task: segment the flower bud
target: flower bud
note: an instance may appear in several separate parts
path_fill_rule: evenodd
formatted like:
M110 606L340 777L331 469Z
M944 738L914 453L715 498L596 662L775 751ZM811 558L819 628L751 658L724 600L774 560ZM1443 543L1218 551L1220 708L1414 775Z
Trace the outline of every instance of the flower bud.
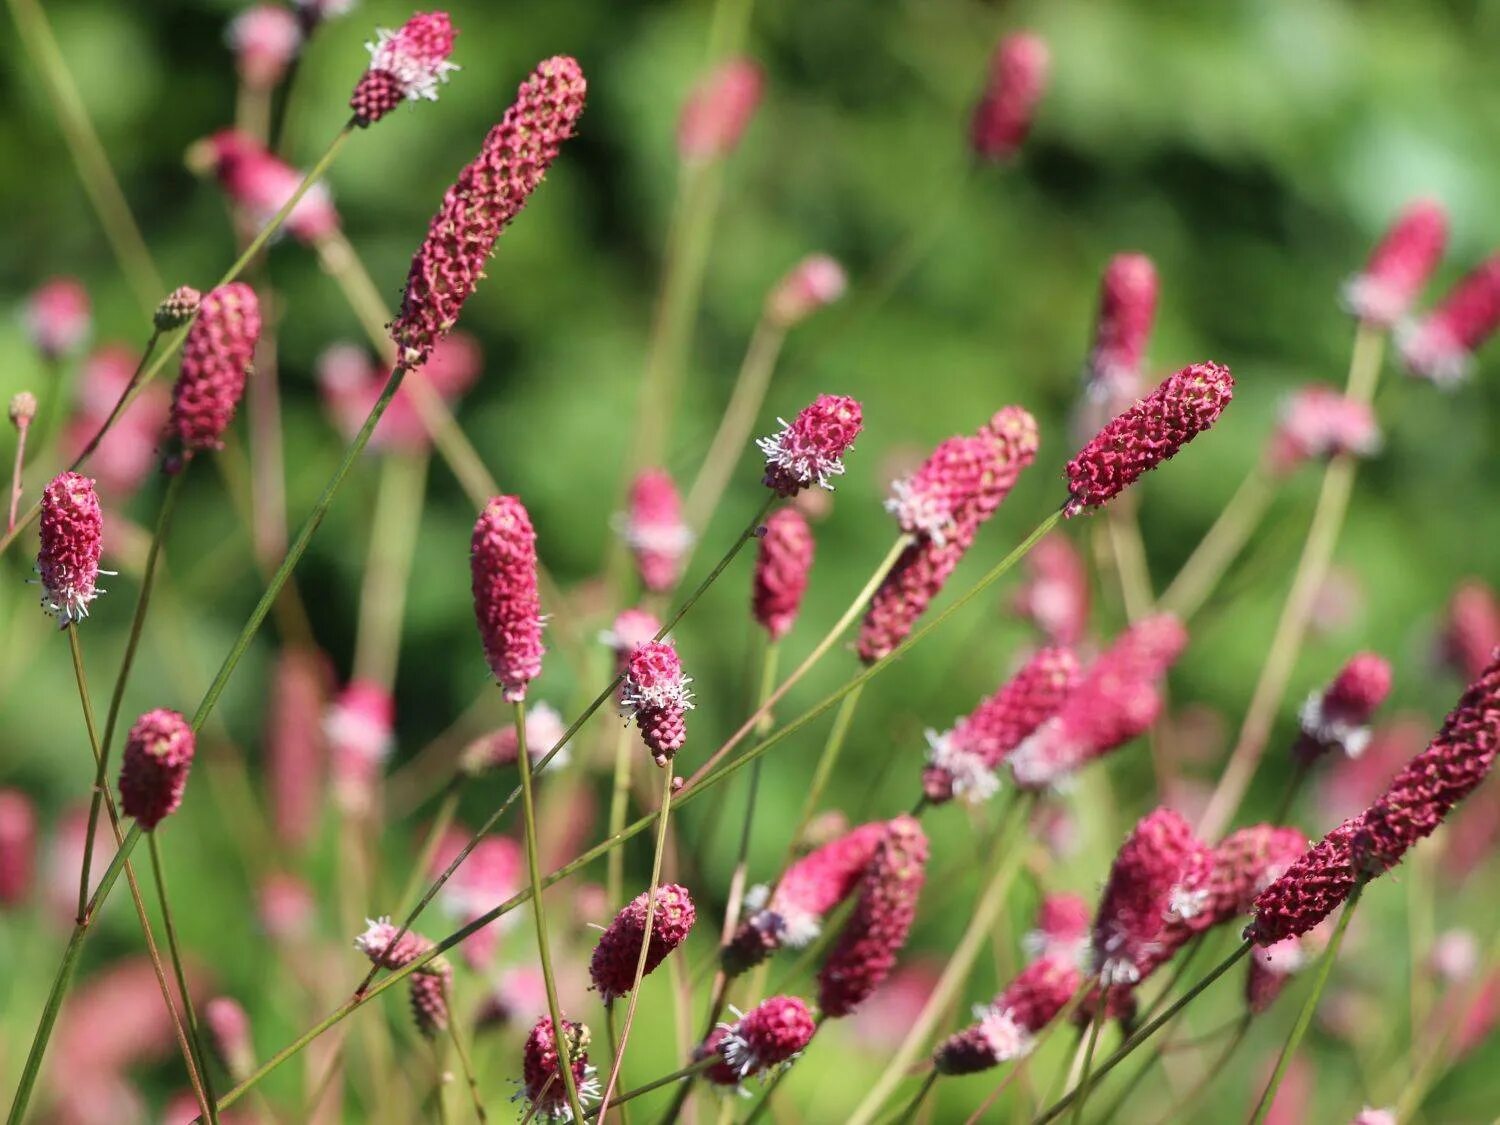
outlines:
M1018 33L1005 37L996 48L990 62L986 86L973 114L970 127L970 140L973 153L982 160L994 162L1007 159L1016 153L1030 131L1036 107L1045 89L1050 65L1050 53L1045 42L1037 35Z
M738 144L761 100L763 81L759 67L749 59L730 59L711 73L693 90L682 110L677 135L679 153L686 162L702 162L728 155Z
M196 741L194 731L179 713L164 709L158 709L142 714L128 733L119 778L122 813L136 819L142 829L150 831L179 807L195 752Z

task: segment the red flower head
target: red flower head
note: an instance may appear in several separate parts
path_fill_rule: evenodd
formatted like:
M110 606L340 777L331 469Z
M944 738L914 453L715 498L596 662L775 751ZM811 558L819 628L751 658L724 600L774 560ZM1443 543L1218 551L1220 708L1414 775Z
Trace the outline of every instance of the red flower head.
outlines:
M438 87L457 66L448 61L453 50L456 33L447 12L416 13L395 33L378 28L376 42L366 44L371 54L370 66L355 87L350 103L356 123L363 128L381 119L404 100L438 100Z
M606 1003L631 991L644 937L649 895L644 891L624 907L601 935L591 958L590 971L594 987ZM657 888L649 949L645 960L643 975L650 975L687 937L696 921L696 911L691 897L685 886L668 884Z
M677 139L679 152L684 160L692 162L706 161L727 155L737 146L761 100L763 81L759 66L747 59L739 58L728 61L712 72L693 90L682 110L678 125Z
M1027 953L1033 957L1061 957L1075 961L1086 945L1092 928L1092 906L1080 895L1064 893L1046 895L1040 906L1035 928L1024 936L1024 943Z
M633 554L642 584L648 591L659 593L672 590L679 578L695 536L683 520L681 502L677 488L669 474L659 469L649 469L642 472L631 485L627 513L618 519L618 528Z
M1146 397L1110 421L1066 466L1070 497L1064 508L1064 516L1076 516L1087 508L1103 506L1154 467L1175 455L1187 442L1213 425L1233 397L1234 380L1228 368L1209 362L1189 366L1170 376Z
M1271 1007L1294 975L1305 965L1306 959L1300 938L1292 937L1265 947L1256 947L1251 951L1246 980L1245 997L1249 1012L1261 1015Z
M1362 754L1370 739L1369 721L1390 691L1392 674L1389 663L1376 653L1362 652L1352 657L1325 690L1310 695L1300 711L1301 735L1294 747L1294 754L1308 761L1336 749L1353 758Z
M222 447L222 437L231 422L242 395L261 330L261 316L255 291L242 282L233 282L209 292L201 301L199 315L189 330L184 345L180 373L173 390L169 430L188 453Z
M1368 324L1389 328L1404 316L1441 260L1447 237L1447 216L1442 206L1433 200L1419 200L1406 208L1373 251L1363 271L1346 281L1342 294L1344 305L1352 314Z
M811 530L804 516L794 508L783 508L771 514L766 521L760 538L753 578L752 613L755 621L765 629L772 641L779 641L789 633L797 618L808 584L808 576L814 559L815 545Z
M630 655L637 646L653 641L661 629L661 622L655 615L646 610L638 608L628 608L618 614L610 629L601 632L598 639L615 653L617 672L623 675L627 669Z
M940 1074L974 1073L1028 1054L1035 1045L1036 1037L1061 1011L1082 985L1083 977L1073 957L1045 956L1032 962L987 1006L975 1007L976 1024L946 1040L934 1053L934 1063Z
M1213 864L1207 908L1192 921L1204 920L1196 928L1201 930L1210 925L1223 924L1254 909L1256 897L1270 884L1280 878L1308 847L1308 842L1298 829L1267 824L1260 824L1234 831L1213 849Z
M1482 673L1500 642L1500 603L1489 586L1477 578L1465 580L1455 590L1448 604L1446 620L1440 639L1440 652L1445 661L1468 682L1477 679Z
M448 1002L453 973L451 965L442 958L436 958L411 975L408 982L410 1003L414 1021L420 1033L427 1039L434 1039L448 1030L450 1016Z
M1427 379L1444 388L1455 386L1466 377L1472 365L1472 355L1500 326L1500 255L1494 255L1461 280L1438 307L1423 319L1398 335L1398 345L1403 361L1412 375Z
M1017 33L1003 38L992 55L986 86L971 119L970 140L973 153L982 160L999 161L1011 157L1020 147L1030 130L1036 107L1045 89L1050 65L1050 52L1041 37L1026 33Z
M854 399L846 396L822 394L800 412L791 424L779 419L783 428L777 434L758 439L757 444L766 456L767 466L763 482L780 495L789 497L815 485L832 490L830 478L844 473L843 455L850 450L863 425L861 405Z
M29 296L22 311L23 325L34 347L46 358L54 361L80 347L88 336L91 326L91 306L87 291L78 280L67 277L60 277L47 281Z
M561 144L572 136L583 107L586 84L577 62L564 55L542 61L519 89L517 99L488 135L476 159L463 169L446 194L410 267L401 308L390 330L404 364L414 367L425 362L437 341L456 325L462 306L473 293L502 231L518 214L559 153Z
M1344 454L1367 457L1379 452L1382 436L1373 410L1369 404L1348 397L1325 384L1309 384L1296 391L1283 402L1277 427L1271 437L1268 450L1268 463L1275 472L1286 474L1308 462Z
M196 164L203 164L214 173L223 189L235 206L243 210L258 227L264 227L297 190L303 178L302 174L270 153L253 136L233 130L225 130L196 146L188 158ZM339 219L326 185L318 183L311 186L293 208L285 223L286 229L303 243L313 243L338 230Z
M156 709L142 715L128 732L119 778L122 812L137 820L143 830L150 831L179 807L195 752L195 734L183 716L172 710Z
M665 766L686 741L685 712L693 707L691 693L687 686L692 680L684 675L678 654L670 642L651 641L637 646L631 653L621 690L622 707L633 717L658 765Z
M572 1116L560 1067L560 1058L551 1017L542 1016L532 1028L523 1048L523 1087L516 1097L523 1097L534 1106L539 1117L556 1120L571 1120ZM588 1063L589 1031L586 1025L564 1019L563 1026L567 1041L569 1062L580 1101L584 1103L598 1099L600 1092L594 1068Z
M516 496L497 496L490 501L475 523L471 548L472 589L476 618L489 666L507 701L523 702L530 682L540 674L544 649L541 636L543 622L538 591L536 537L528 512Z
M1128 253L1112 257L1103 276L1093 345L1085 369L1085 383L1088 395L1097 401L1134 398L1139 390L1143 357L1154 322L1158 292L1157 274L1152 260L1144 254Z
M29 895L33 882L35 864L37 819L33 805L23 793L14 789L0 789L0 908L15 907Z
M96 587L102 550L102 511L91 479L72 472L64 472L53 479L43 492L39 525L40 547L36 564L42 588L41 604L44 610L58 618L60 626L80 620L88 615L89 605L102 591Z
M203 1021L208 1031L212 1047L235 1083L243 1081L255 1067L255 1056L248 1016L242 1006L232 998L221 996L210 999L203 1007Z
M916 819L902 815L890 821L862 879L855 909L819 972L819 1004L825 1016L835 1018L851 1014L887 978L907 937L924 881L929 844Z
M1343 823L1328 833L1322 840L1308 848L1283 874L1256 897L1254 917L1243 934L1259 946L1268 946L1309 932L1346 900L1357 882L1351 843L1360 819L1354 818Z
M767 318L784 330L796 325L808 316L841 298L847 288L847 278L841 265L829 255L813 254L800 261L777 285L768 295L766 309Z
M1028 579L1017 591L1013 604L1016 612L1033 623L1055 646L1073 646L1082 640L1087 626L1090 598L1087 569L1077 549L1065 534L1054 532L1040 541L1025 558Z
M983 801L997 790L999 783L994 772L1006 756L1043 722L1057 712L1080 678L1077 658L1066 648L1045 648L1037 652L1019 672L950 730L939 734L929 730L928 766L923 775L923 788L928 800L939 804L958 796L972 803Z
M816 1031L816 1024L805 1002L796 997L782 995L768 998L730 1024L720 1024L703 1049L716 1051L723 1060L723 1066L715 1065L706 1072L709 1080L721 1085L735 1085L747 1078L764 1074L795 1059L806 1047Z
M269 91L279 83L302 45L302 30L297 17L290 11L278 5L262 4L244 10L229 23L225 37L228 45L235 53L238 72L246 86L259 91Z

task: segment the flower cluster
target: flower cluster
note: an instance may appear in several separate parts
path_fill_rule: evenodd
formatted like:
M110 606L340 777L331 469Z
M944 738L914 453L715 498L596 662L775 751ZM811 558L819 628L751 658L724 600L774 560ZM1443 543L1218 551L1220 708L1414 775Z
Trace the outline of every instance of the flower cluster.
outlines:
M456 33L447 12L416 13L396 32L377 28L377 41L366 44L372 58L369 67L357 84L350 100L350 106L357 124L364 128L388 114L403 100L437 100L439 86L457 66L448 61L453 50Z
M101 557L103 516L92 479L73 472L64 472L53 479L43 492L39 525L40 546L36 563L42 589L41 606L64 626L88 616L90 604L102 591L97 588Z
M514 723L504 725L473 740L460 755L460 767L467 775L476 776L486 771L514 765L518 760L519 740ZM539 703L527 708L524 729L528 757L534 763L553 750L566 732L561 715L548 703ZM569 759L565 748L552 759L553 766L561 766Z
M1270 440L1267 457L1270 468L1277 473L1288 473L1311 461L1344 454L1367 458L1380 450L1382 437L1373 409L1369 404L1346 396L1328 385L1313 383L1300 387L1283 402L1277 426Z
M794 508L783 508L771 514L766 521L760 537L753 577L752 600L752 616L773 642L783 639L791 630L799 613L806 591L815 551L813 535L805 517Z
M1419 200L1406 208L1373 251L1363 271L1346 281L1342 295L1343 303L1350 312L1367 324L1385 327L1395 324L1405 315L1441 260L1447 239L1448 216L1442 206L1433 200Z
M694 706L688 685L693 681L684 674L679 656L671 642L649 641L635 647L630 653L621 690L621 706L633 717L645 743L658 765L666 765L684 744L686 737L685 713Z
M1400 332L1397 338L1401 358L1412 375L1427 379L1440 387L1451 388L1464 380L1472 365L1472 355L1500 326L1500 254L1485 261L1457 284L1445 300L1422 320Z
M651 896L644 891L624 907L601 935L591 958L590 973L594 986L606 1004L631 990L640 958ZM650 939L641 975L649 975L687 938L696 920L695 904L686 888L675 883L657 887Z
M939 1073L952 1075L974 1073L1026 1055L1034 1047L1037 1034L1059 1014L1083 983L1083 975L1073 958L1047 954L1030 963L989 1005L975 1006L976 1023L946 1040L934 1053L934 1064Z
M143 830L150 831L180 806L196 747L195 733L181 714L165 709L155 709L140 716L127 735L119 778L122 813L136 819Z
M222 446L223 435L232 420L245 388L246 380L261 330L261 315L255 291L239 281L215 289L202 298L198 314L184 341L180 373L173 390L169 429L187 455Z
M528 511L516 496L493 497L475 523L471 547L472 592L477 623L489 666L507 701L524 702L529 682L540 674L543 652L535 534Z
M727 155L735 149L754 115L762 96L763 78L759 67L749 59L738 58L727 61L708 75L693 90L681 112L677 133L678 150L685 161L700 163Z
M92 324L90 299L83 285L74 278L60 277L44 283L29 296L22 310L22 322L32 344L42 356L54 362L80 347L88 337Z
M1045 42L1033 34L1017 33L1003 39L993 53L985 88L972 116L970 127L970 146L978 158L991 162L1007 159L1016 153L1030 131L1036 107L1045 89L1051 56Z
M852 447L863 426L861 403L848 396L821 394L790 423L778 418L782 428L778 433L756 440L766 458L765 485L780 495L790 497L805 489L816 486L832 490L831 478L844 474L843 457Z
M1294 754L1305 762L1335 750L1356 758L1364 751L1370 737L1369 721L1390 691L1392 677L1389 662L1377 654L1362 651L1347 662L1327 688L1308 697L1300 712L1301 734L1294 747Z
M1128 253L1112 257L1103 276L1093 344L1085 368L1086 394L1093 400L1108 402L1133 399L1140 388L1143 359L1154 321L1158 294L1157 272L1151 259L1144 254Z
M1075 646L1084 638L1090 607L1090 591L1086 564L1071 540L1063 533L1052 533L1037 543L1025 559L1027 578L1017 591L1012 604L1015 612L1035 625L1053 646Z
M224 130L196 146L189 158L194 164L214 173L227 197L258 227L264 227L293 196L304 178L301 174L269 152L253 136L234 130ZM301 242L313 244L338 231L339 219L326 186L315 182L291 209L284 226Z
M660 469L648 469L638 475L629 489L628 510L618 521L619 531L632 552L642 585L651 593L669 592L677 583L695 537L684 521L679 493L670 475Z
M785 331L813 313L840 299L847 288L847 277L841 265L827 254L813 254L800 261L768 294L765 314L769 321Z
M790 1062L805 1049L816 1031L816 1024L805 1002L793 996L773 996L763 1001L747 1013L735 1013L738 1017L734 1023L721 1023L695 1054L695 1059L702 1059L716 1053L723 1062L708 1068L704 1076L717 1085L735 1086L747 1078L760 1075Z
M544 1119L570 1121L573 1115L569 1105L554 1026L550 1017L543 1016L533 1027L524 1044L522 1086L516 1097L524 1097ZM563 1019L570 1068L581 1105L599 1099L600 1091L595 1070L588 1062L590 1032L585 1024Z

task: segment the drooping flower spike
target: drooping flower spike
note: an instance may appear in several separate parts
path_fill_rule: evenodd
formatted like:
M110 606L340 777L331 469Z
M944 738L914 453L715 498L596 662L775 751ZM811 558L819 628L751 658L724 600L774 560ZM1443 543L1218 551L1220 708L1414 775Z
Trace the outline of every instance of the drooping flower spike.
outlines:
M816 486L832 490L831 478L844 473L843 457L852 447L863 426L862 410L859 402L847 396L822 394L800 412L791 424L780 418L782 429L776 434L758 439L757 444L766 457L765 485L780 495L790 497L807 488Z
M601 935L592 955L590 969L593 985L605 1003L629 992L633 984L640 956L650 896L644 891L624 907ZM657 887L649 948L644 964L643 976L652 973L689 936L696 919L695 906L687 889L679 884L668 884Z
M693 708L689 677L684 674L679 656L671 642L650 641L635 647L628 660L621 690L622 707L633 717L658 766L665 766L686 742L685 712Z
M948 1038L935 1052L932 1060L939 1073L952 1075L974 1073L1026 1055L1034 1048L1037 1035L1058 1015L1083 984L1083 975L1073 957L1046 955L1032 962L988 1005L975 1005L976 1024Z
M695 537L683 519L680 495L670 475L660 469L648 469L639 474L632 483L629 493L627 511L618 518L618 530L631 550L642 585L650 592L659 593L671 590L681 577L681 572Z
M1092 926L1093 908L1083 896L1070 893L1054 893L1044 897L1039 907L1035 927L1023 936L1023 947L1032 958L1062 957L1076 962L1087 944Z
M212 171L232 203L244 212L257 227L264 227L296 191L303 179L302 174L265 149L259 141L248 134L231 129L222 131L194 146L189 152L189 163L201 171ZM314 184L304 193L285 220L285 229L302 243L313 244L338 230L339 218L327 186L320 182Z
M1024 561L1028 578L1017 591L1013 603L1015 612L1035 625L1054 646L1074 646L1082 640L1087 628L1091 597L1086 564L1071 540L1062 532L1054 532L1041 540L1029 553Z
M433 1038L447 1030L449 1016L447 997L452 979L452 966L440 955L430 960L409 976L409 1001L417 1028L426 1038ZM406 967L433 948L433 941L410 931L403 933L386 917L366 921L366 928L354 941L355 946L377 967L395 971Z
M1126 252L1112 257L1103 275L1094 340L1085 369L1085 391L1093 400L1133 399L1139 390L1143 360L1154 322L1158 295L1158 281L1155 267L1148 255Z
M196 747L195 733L181 714L171 710L157 709L141 715L127 735L119 778L122 813L136 819L143 830L151 831L180 806Z
M970 143L974 154L982 160L994 162L1007 159L1017 152L1029 133L1037 105L1045 89L1050 65L1050 52L1042 38L1028 33L1017 33L1003 38L991 57L985 89L970 119Z
M515 727L511 722L473 740L460 756L460 769L472 777L487 771L515 765L518 759L519 743ZM528 707L525 718L525 731L528 756L534 764L552 750L567 731L562 718L555 708L544 702ZM560 766L568 762L568 748L564 747L552 760L553 766Z
M355 87L349 104L359 127L367 127L385 116L404 100L437 100L439 86L457 66L449 61L456 33L447 12L416 13L396 32L378 28L376 41L365 44L371 55L370 65Z
M197 316L184 341L180 373L173 390L169 430L187 455L219 447L244 393L247 378L261 330L260 308L254 290L244 283L234 282L211 291L202 299Z
M1500 601L1489 585L1477 578L1463 580L1456 588L1448 603L1438 645L1440 656L1466 682L1478 679L1500 642Z
M534 1025L523 1047L522 1089L514 1096L530 1102L538 1116L551 1120L571 1121L573 1115L568 1102L565 1082L560 1070L560 1057L551 1017L543 1016ZM585 1105L597 1100L601 1093L595 1069L587 1060L591 1034L585 1024L563 1019L564 1033L567 1037L568 1057L580 1104Z
M471 546L472 591L477 624L489 666L507 701L524 701L529 683L539 675L544 652L537 572L536 536L528 512L516 496L493 497L475 523Z
M57 618L61 627L87 617L90 603L103 591L97 588L102 550L102 512L92 479L73 472L64 472L53 479L43 492L39 525L40 546L36 563L42 589L41 602L43 609Z
M1397 341L1402 360L1413 376L1424 378L1443 388L1451 388L1462 382L1473 366L1473 355L1500 326L1500 253L1489 258L1459 282L1440 305L1420 321L1398 333Z
M1292 749L1295 755L1306 762L1336 750L1350 757L1358 757L1368 744L1370 736L1370 719L1390 692L1392 675L1389 662L1375 653L1361 652L1352 657L1325 690L1309 695L1300 712L1301 735Z
M739 1017L732 1023L720 1023L710 1038L695 1054L695 1058L706 1058L711 1053L717 1053L723 1061L704 1072L709 1081L719 1085L737 1085L749 1077L761 1076L792 1061L804 1050L816 1031L816 1024L805 1002L793 996L771 996L746 1013L735 1013Z
M789 329L817 311L840 299L847 288L847 277L841 265L829 255L813 254L800 261L769 293L766 304L766 316L782 330Z
M760 68L751 60L738 58L729 60L712 72L694 89L684 106L678 124L677 140L679 152L685 161L698 163L724 156L735 150L762 98L763 80Z
M797 618L805 595L815 551L813 535L805 517L794 508L780 508L767 518L759 542L753 575L752 616L773 641L779 641L789 633Z
M1389 230L1372 252L1364 270L1347 281L1342 292L1344 306L1356 317L1370 325L1388 327L1398 322L1408 311L1441 260L1447 239L1448 220L1445 209L1434 200L1419 200L1403 210Z

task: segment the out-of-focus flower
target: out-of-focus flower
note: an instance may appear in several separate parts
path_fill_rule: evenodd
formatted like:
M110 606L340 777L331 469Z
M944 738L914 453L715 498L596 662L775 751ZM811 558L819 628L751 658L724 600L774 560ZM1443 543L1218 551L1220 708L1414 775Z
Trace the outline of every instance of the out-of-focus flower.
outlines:
M552 1020L544 1015L532 1028L523 1048L523 1085L516 1097L526 1099L544 1119L571 1120L572 1114L568 1102L565 1080L560 1070L560 1057ZM565 1019L563 1025L570 1067L580 1103L584 1105L600 1098L600 1091L595 1070L588 1062L590 1034L586 1025Z
M212 172L233 204L242 210L257 228L263 228L293 195L302 182L303 175L270 153L253 136L234 130L225 130L194 146L189 155L189 162L196 167ZM326 186L320 182L311 186L292 209L285 222L285 228L303 243L313 243L338 230L339 219Z
M811 530L802 514L793 508L781 508L767 518L759 543L753 575L752 614L756 622L767 631L771 641L778 641L785 637L795 623L805 595L815 551L815 544Z
M1351 313L1368 324L1385 327L1395 324L1405 315L1441 260L1447 237L1448 220L1444 208L1436 201L1423 199L1407 206L1372 252L1364 270L1347 281L1342 292L1343 303Z
M35 810L29 798L17 789L0 789L0 908L16 907L29 896L33 884L36 853L37 820Z
M1352 842L1361 818L1355 818L1342 823L1313 845L1256 898L1254 919L1245 929L1245 936L1261 946L1268 946L1309 932L1346 901L1357 881Z
M231 423L244 390L262 326L259 304L254 290L242 282L231 282L208 293L201 302L199 313L185 339L179 376L173 387L169 429L187 454L221 447L223 435Z
M1363 651L1350 658L1327 688L1308 697L1300 711L1301 734L1294 747L1294 754L1303 761L1310 761L1326 753L1338 751L1352 758L1362 754L1370 739L1369 721L1390 691L1392 674L1389 662L1377 654Z
M266 780L272 821L279 841L293 850L305 847L311 839L322 815L328 772L328 745L323 733L323 717L331 679L327 658L315 650L290 647L281 649L274 668L265 739Z
M782 428L778 433L757 440L757 444L766 457L765 485L780 495L790 497L814 485L831 490L831 478L844 473L843 457L852 447L863 426L862 410L859 402L847 396L822 394L800 412L791 424L779 418Z
M1478 940L1472 931L1465 929L1450 929L1438 935L1434 941L1427 960L1429 970L1446 984L1452 985L1461 983L1471 978L1479 967L1480 949Z
M725 1069L710 1068L706 1077L717 1084L731 1085L789 1063L807 1046L816 1030L816 1024L806 1004L798 997L774 996L765 1000L730 1024L718 1025L723 1034L716 1037L713 1048L724 1059Z
M1457 1057L1465 1056L1487 1041L1500 1021L1500 972L1493 973L1472 993L1462 994L1462 1020L1454 1036L1454 1050Z
M710 73L695 87L684 105L678 122L677 139L679 153L685 161L698 163L726 156L737 147L761 100L764 80L760 69L752 60L737 58L726 62Z
M155 709L140 716L127 735L119 778L121 813L135 819L148 833L179 807L196 750L195 733L181 714L167 709Z
M11 424L19 433L24 434L37 413L38 405L36 398L31 392L21 391L13 395L8 405L7 416Z
M480 1005L475 1017L477 1030L486 1030L518 1024L530 1024L547 1012L545 981L538 967L520 966L503 971Z
M640 961L648 911L654 897L650 942L642 967L642 975L649 975L687 938L696 920L696 912L691 896L685 887L678 884L666 884L657 888L655 897L643 892L624 907L601 935L591 957L590 972L594 987L606 1004L631 990Z
M272 4L258 4L243 11L230 22L225 33L226 42L234 53L240 78L247 87L260 91L269 91L281 81L300 48L302 40L302 29L296 14L283 7Z
M861 1045L873 1051L894 1052L904 1038L906 1032L920 1015L941 977L943 962L934 958L898 966L877 992L858 1009L849 1020L850 1030Z
M437 100L439 86L457 66L449 61L456 33L447 12L415 13L396 33L378 28L376 41L366 44L371 56L370 66L355 87L349 103L357 124L364 128L388 114L403 100Z
M461 768L471 776L488 770L502 768L515 764L518 758L519 742L514 724L508 724L480 736L468 745L461 756ZM525 719L525 731L528 756L533 765L552 750L567 731L559 713L547 703L538 703L527 708ZM560 767L568 762L568 752L566 747L551 760L552 767Z
M670 475L660 469L647 469L638 475L629 488L628 511L617 517L617 529L632 552L640 579L646 590L656 593L668 592L675 586L695 537L683 519L681 500L676 486Z
M1443 660L1467 682L1477 678L1488 664L1500 641L1500 602L1491 588L1480 579L1472 578L1460 583L1451 596L1439 640L1439 651Z
M1351 1121L1350 1125L1399 1125L1398 1119L1394 1110L1386 1108L1376 1108L1366 1106Z
M1045 896L1040 905L1035 927L1023 937L1024 948L1032 958L1061 957L1077 961L1087 945L1092 925L1092 907L1080 894L1056 893Z
M1309 628L1313 636L1321 639L1349 632L1364 617L1366 606L1365 590L1359 577L1351 568L1334 566L1329 571L1315 593L1309 619Z
M693 681L684 674L678 653L670 642L651 641L637 646L630 654L620 695L622 708L633 717L645 743L659 766L665 766L683 745L686 737L685 712L693 708L692 695L687 685Z
M615 656L617 673L623 675L626 671L630 656L636 647L654 640L661 629L661 623L655 615L645 609L629 608L618 613L610 629L600 632L599 641L612 650Z
M1267 451L1268 464L1277 473L1289 473L1310 461L1346 454L1362 457L1372 456L1381 449L1382 437L1374 412L1369 404L1347 397L1331 386L1313 383L1303 386L1285 399Z
M1015 612L1032 622L1046 637L1051 644L1072 647L1082 640L1087 627L1090 599L1087 569L1083 559L1069 537L1055 531L1041 540L1027 555L1024 563L1027 573L1026 581L1018 588L1012 604Z
M43 609L57 618L60 628L88 616L90 603L103 591L97 588L102 550L102 512L92 479L73 472L64 472L53 479L43 492L39 525L40 547L36 563L42 589L41 602Z
M1252 1014L1261 1014L1269 1009L1295 974L1305 966L1307 959L1302 947L1302 938L1292 937L1265 947L1255 947L1250 952L1245 989L1246 1004Z
M1030 963L988 1006L981 1005L974 1007L975 1025L948 1038L934 1053L934 1066L942 1074L966 1074L981 1071L1028 1054L1034 1048L1037 1034L1060 1013L1083 984L1083 975L1073 957L1045 956Z
M463 924L468 925L519 890L523 881L523 853L514 838L502 834L481 838L468 856L454 872L439 894L439 901L445 912ZM519 919L517 914L508 912L467 938L458 946L467 964L476 971L482 971L492 964L502 933ZM471 838L467 831L455 827L440 841L429 866L428 876L435 879L444 872Z
M1488 259L1461 280L1440 304L1423 319L1398 333L1397 341L1402 360L1412 375L1427 379L1442 388L1450 388L1462 382L1472 367L1474 354L1500 326L1500 253Z
M44 283L29 296L22 310L22 323L33 345L47 360L56 361L81 346L91 330L91 306L87 291L77 279L59 276Z
M139 487L154 465L159 442L171 407L168 388L155 382L143 385L132 402L119 414L90 457L89 470L94 473L100 490L111 498L129 498ZM63 444L69 460L79 455L107 420L130 383L139 359L133 351L118 344L106 344L92 353L80 367L78 404L64 431Z
M1050 53L1045 42L1037 35L1017 32L1002 39L991 57L985 88L973 112L970 124L970 144L975 155L982 160L1001 161L1015 154L1030 131L1036 107L1045 89L1050 65Z
M1095 401L1132 400L1140 390L1142 362L1154 322L1158 292L1157 273L1152 260L1143 253L1118 254L1111 259L1103 275L1093 344L1085 368L1085 391Z
M59 1015L53 1042L58 1075L118 1074L132 1066L166 1059L174 1049L173 1025L162 998L151 962L143 953L112 962L75 985ZM199 984L189 966L189 987L197 997ZM77 892L75 876L73 892Z
M452 967L443 958L436 958L408 978L409 1001L417 1030L427 1039L434 1039L448 1030L450 1017L448 996L451 989Z
M476 521L471 542L472 595L477 624L490 669L508 702L524 702L529 682L539 676L544 652L538 586L538 567L535 532L527 509L516 496L498 496L491 499Z
M371 808L381 772L394 747L394 700L386 689L373 681L353 680L343 689L329 708L323 722L323 733L327 740L334 793L342 808L351 813L363 814Z
M413 453L428 450L431 440L408 384L420 377L451 407L473 386L482 368L482 355L477 341L466 333L456 332L438 341L427 364L409 373L392 398L372 434L369 448ZM391 372L375 363L364 349L344 342L326 348L317 360L317 378L326 411L346 440L353 440L384 389Z
M255 1055L249 1019L243 1007L232 998L220 996L211 999L204 1005L203 1018L212 1046L234 1083L242 1082L255 1067Z
M297 876L282 872L274 872L265 878L258 890L258 916L261 927L267 936L276 942L292 942L307 936L311 931L316 909L316 903L311 888Z
M783 330L791 328L813 313L840 299L847 289L847 278L841 264L826 254L812 254L803 259L767 294L766 317Z

